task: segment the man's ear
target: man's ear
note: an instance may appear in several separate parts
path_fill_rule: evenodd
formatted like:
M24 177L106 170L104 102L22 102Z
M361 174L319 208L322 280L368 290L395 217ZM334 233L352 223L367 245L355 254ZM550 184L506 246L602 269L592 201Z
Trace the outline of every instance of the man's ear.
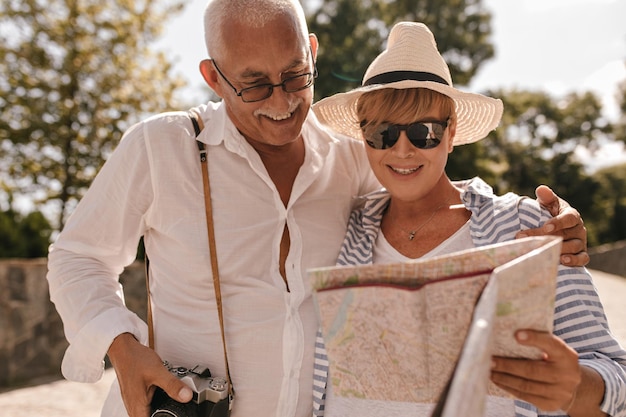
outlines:
M317 59L318 45L319 45L318 40L315 34L311 33L309 35L309 40L313 56L313 60L315 63Z
M218 96L222 97L221 86L218 82L219 75L216 70L211 59L203 59L199 65L199 69L205 81L209 86Z

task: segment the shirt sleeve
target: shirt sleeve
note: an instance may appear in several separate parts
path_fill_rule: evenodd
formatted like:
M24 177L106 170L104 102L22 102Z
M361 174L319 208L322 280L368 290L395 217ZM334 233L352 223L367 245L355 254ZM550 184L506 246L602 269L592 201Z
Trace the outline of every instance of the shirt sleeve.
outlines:
M135 259L138 242L145 229L145 214L150 206L153 193L142 125L136 125L127 132L117 148L104 165L87 192L76 208L50 250L48 260L48 280L51 299L63 321L65 334L69 344L62 363L62 372L67 379L83 382L95 382L102 376L104 357L113 339L121 333L129 332L144 344L147 338L147 327L145 323L125 307L122 288L119 282L119 273Z
M591 275L585 268L571 268L560 266L559 271L559 280L557 290L555 312L555 326L554 333L578 352L580 364L593 369L600 374L604 381L605 387L604 398L601 404L601 410L611 416L626 416L626 352L614 338L609 329L607 319L601 301L593 283Z
M605 388L604 397L600 407L602 411L613 417L626 417L626 352L610 332L605 312L589 271L582 267L575 268L559 265L555 306L554 333L578 352L580 365L596 370L604 381ZM538 227L551 217L547 211L539 209L538 203L531 199L522 199L519 205L519 212L522 228ZM559 413L543 414L539 416L548 415L553 416Z

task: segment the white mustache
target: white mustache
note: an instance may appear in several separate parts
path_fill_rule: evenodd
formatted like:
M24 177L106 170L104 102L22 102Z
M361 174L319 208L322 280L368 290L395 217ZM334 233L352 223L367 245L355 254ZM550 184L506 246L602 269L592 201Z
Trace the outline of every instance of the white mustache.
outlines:
M253 114L255 117L262 116L272 119L277 121L284 120L290 117L296 109L300 106L303 101L303 98L297 98L289 101L289 109L285 112L275 112L271 109L262 108L255 110Z

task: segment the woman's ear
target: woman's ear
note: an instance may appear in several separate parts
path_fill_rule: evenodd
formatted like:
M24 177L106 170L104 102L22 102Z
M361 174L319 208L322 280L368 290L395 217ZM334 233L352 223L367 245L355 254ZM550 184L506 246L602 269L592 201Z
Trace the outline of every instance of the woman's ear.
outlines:
M199 69L205 81L209 86L218 96L222 97L221 86L218 82L219 75L216 70L211 59L203 59L199 65Z

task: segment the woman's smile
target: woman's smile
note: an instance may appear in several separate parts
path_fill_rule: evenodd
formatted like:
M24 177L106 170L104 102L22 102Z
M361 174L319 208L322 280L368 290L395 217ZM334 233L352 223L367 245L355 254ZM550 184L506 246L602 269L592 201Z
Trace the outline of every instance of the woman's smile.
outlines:
M409 175L414 173L421 169L424 166L422 165L415 167L409 168L397 167L390 165L387 166L394 172L401 175Z

